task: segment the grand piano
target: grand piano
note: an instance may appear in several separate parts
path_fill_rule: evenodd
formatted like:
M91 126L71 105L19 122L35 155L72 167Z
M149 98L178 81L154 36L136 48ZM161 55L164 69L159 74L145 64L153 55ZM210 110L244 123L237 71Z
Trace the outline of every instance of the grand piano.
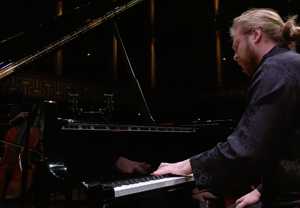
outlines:
M39 7L36 1L30 3L24 12L20 7L19 22L12 22L7 26L8 30L1 34L0 51L0 92L2 97L1 108L1 128L2 138L10 125L8 121L19 112L25 111L30 112L34 104L42 105L43 112L43 159L38 169L34 191L38 200L51 201L52 193L63 193L65 197L72 200L72 191L78 190L96 204L122 198L160 190L173 191L187 186L188 194L193 184L193 176L184 177L178 176L121 175L114 169L103 170L102 165L108 163L107 159L118 152L138 161L145 161L151 165L153 170L163 161L174 162L191 156L209 148L230 132L235 123L232 119L214 120L197 120L193 117L176 119L174 115L166 119L172 112L163 116L162 111L152 113L152 107L164 102L157 101L151 106L142 89L146 84L137 80L148 81L142 75L146 74L141 69L137 79L135 75L134 66L130 60L136 58L137 66L142 66L148 61L141 57L130 57L127 52L138 51L134 54L141 54L135 45L127 48L122 35L131 38L125 27L137 20L141 29L144 22L137 18L146 14L147 4L141 0L121 1L78 1L70 3L57 0ZM145 34L139 39L135 39L136 43L143 43L152 39ZM138 34L133 34L134 38L146 31L137 29ZM25 19L21 19L25 12L32 13ZM38 11L42 19L33 19ZM47 13L41 13L48 5ZM116 40L119 45L115 49ZM122 55L115 56L117 52Z

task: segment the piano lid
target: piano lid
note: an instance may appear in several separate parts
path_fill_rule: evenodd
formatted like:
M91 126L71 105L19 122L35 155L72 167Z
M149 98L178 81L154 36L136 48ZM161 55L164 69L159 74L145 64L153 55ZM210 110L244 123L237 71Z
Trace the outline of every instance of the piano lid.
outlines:
M12 0L8 1L3 1L0 3L2 10L0 15L1 19L0 21L2 29L0 36L1 43L15 38L19 36L24 33L36 31L42 27L46 27L62 18L70 21L64 26L71 26L77 24L81 21L85 21L86 18L93 18L98 17L103 15L107 12L113 9L113 2L115 1L105 0L98 1L94 0L73 0L69 1L53 0L46 0L42 1L34 0Z
M129 90L131 94L136 92L136 86L132 87L126 71L124 75L120 73L119 76L126 76L125 81L121 87L114 85L112 65L112 41L113 33L112 24L102 24L110 21L117 15L124 14L120 19L126 19L119 24L125 26L125 28L121 28L121 33L126 32L126 28L134 19L135 26L138 20L137 28L143 30L144 22L142 18L137 18L133 17L137 11L144 14L143 5L140 7L136 6L136 10L130 8L144 0L108 1L82 1L65 2L65 8L62 16L56 16L53 6L49 6L50 12L45 12L45 17L38 18L33 22L22 20L22 23L12 24L5 34L1 32L0 47L0 79L6 77L8 78L1 80L0 89L0 95L5 95L14 90L21 91L25 97L33 97L39 99L56 100L60 104L64 101L68 105L70 94L79 94L79 103L84 112L89 111L97 111L103 107L104 93L111 93L115 94L116 102L121 105L116 106L116 111L124 107L123 101L128 99ZM135 120L141 120L140 114L133 112L133 116L121 115L121 117L126 117L126 122L130 116ZM135 101L131 99L130 108L136 110L137 108L132 103L141 103L141 101ZM135 43L143 41L144 36L138 40L135 38ZM24 7L29 13L33 8ZM130 15L125 14L127 9L130 9ZM18 18L21 18L23 13L18 14ZM141 35L139 34L133 34L134 37ZM47 54L55 50L55 53ZM32 11L32 15L37 14ZM59 52L59 48L64 49ZM138 96L130 95L137 98ZM113 6L111 2L115 2ZM60 53L63 57L59 57ZM16 76L8 76L12 74Z
M47 4L35 2L15 4L10 4L4 5L5 11L9 11L9 14L5 12L1 14L3 22L4 32L0 34L0 78L5 77L24 65L64 45L72 40L77 38L92 29L107 21L143 0L134 0L126 2L125 4L119 5L108 0L104 1L76 1L63 5L57 0ZM63 14L54 6L66 7ZM14 11L15 18L6 18Z
M106 24L79 37L75 34L75 38L83 40L74 47L62 50L63 57L62 76L57 76L55 63L59 57L54 55L44 62L40 61L34 62L34 66L23 69L22 65L36 59L41 60L40 56L60 47L58 40L65 36L70 41L68 35L73 31L81 28L92 19L109 15L115 8L111 0L76 0L64 1L64 12L62 16L56 16L57 12L56 7L59 0L46 0L41 2L36 0L24 0L18 1L13 0L2 2L1 24L0 43L0 74L4 77L16 71L25 72L29 68L34 68L40 71L56 71L43 80L31 75L22 83L18 80L13 80L8 83L1 79L0 91L5 93L12 88L10 84L14 82L21 88L26 84L26 95L41 96L46 99L60 100L67 97L66 89L73 93L94 98L99 95L98 101L102 100L104 87L100 90L94 90L96 96L89 96L92 90L87 90L86 83L81 83L81 88L60 80L72 78L76 76L86 81L90 78L95 80L94 84L103 86L107 83L113 83L115 88L105 92L115 94L115 102L122 103L116 111L120 109L138 109L136 114L119 113L121 120L131 118L140 121L142 112L144 108L132 80L128 79L127 66L123 58L122 50L119 50L119 69L110 77L105 75L113 72L112 61L112 29ZM206 116L210 120L212 112L207 110L202 99L207 97L206 92L203 96L199 89L202 82L195 79L202 78L211 83L206 74L199 76L194 76L207 70L199 70L203 62L211 59L199 59L199 49L205 51L198 36L204 32L194 28L201 28L196 24L192 24L191 20L198 21L199 17L188 19L184 13L179 12L177 18L186 18L184 22L191 29L187 32L177 25L178 20L171 21L177 10L171 10L177 5L182 12L181 4L186 4L167 1L157 5L157 26L156 30L157 44L157 85L155 89L150 88L149 81L150 77L148 65L149 57L149 45L151 33L143 15L135 15L135 8L141 12L146 13L147 5L143 8L137 6L125 13L126 17L118 18L119 27L131 60L144 89L150 105L156 119L166 118L166 122L179 118L190 121L192 117L198 117L194 111L199 105ZM191 44L196 55L188 55L184 49L190 50L186 45L193 41L186 42L185 38L176 38L183 34L188 35L193 34L193 39L188 38L187 40L193 40L195 44ZM187 57L177 58L181 53L186 55L194 61L185 61ZM137 1L121 0L119 8L127 3ZM110 32L104 44L103 34ZM173 44L173 39L180 40L179 44ZM181 68L178 62L188 64ZM174 31L178 29L182 33L172 32L174 26ZM189 67L192 63L197 63L197 66ZM85 39L97 40L92 43ZM13 14L17 18L8 18ZM90 34L96 32L93 39ZM129 16L134 21L127 21ZM203 22L210 22L208 18ZM206 2L202 9L205 10ZM174 59L173 54L178 54ZM75 70L76 66L81 70ZM174 13L165 12L170 10ZM96 111L96 108L89 111ZM73 41L68 46L77 41ZM117 78L113 75L117 74Z

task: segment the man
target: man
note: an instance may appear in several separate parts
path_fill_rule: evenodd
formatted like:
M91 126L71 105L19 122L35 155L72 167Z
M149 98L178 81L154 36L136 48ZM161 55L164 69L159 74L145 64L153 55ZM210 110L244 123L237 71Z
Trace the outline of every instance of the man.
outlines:
M226 142L218 144L210 150L176 163L162 163L153 174L158 175L170 173L180 175L194 174L196 184L199 190L204 189L216 192L222 192L233 183L237 183L235 177L237 172L245 178L253 171L259 174L262 179L262 187L259 191L263 207L300 207L300 201L300 84L300 55L287 48L290 43L300 38L300 28L295 25L295 19L291 18L286 23L275 11L268 9L253 9L245 12L238 17L234 19L230 32L233 39L234 58L251 79L248 94L248 106L234 132L228 137Z

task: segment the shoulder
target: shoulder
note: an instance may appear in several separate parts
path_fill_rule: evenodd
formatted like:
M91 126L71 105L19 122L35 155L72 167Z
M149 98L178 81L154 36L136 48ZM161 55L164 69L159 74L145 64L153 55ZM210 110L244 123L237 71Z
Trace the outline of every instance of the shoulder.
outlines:
M263 95L272 94L276 92L283 92L292 90L296 89L300 89L299 82L300 84L300 55L296 53L291 51L286 51L288 52L281 53L268 58L264 62L259 68L256 73L251 82L249 89L250 94L253 94L255 92Z
M275 54L275 55L268 58L267 58L262 66L272 68L275 70L279 70L278 73L286 74L294 71L297 72L300 70L300 54L296 53L297 52L290 50L288 50L281 53Z
M277 81L279 80L283 80L291 78L295 78L300 80L300 54L297 53L291 50L290 50L280 53L273 55L275 56L268 57L260 67L259 66L261 72L260 74L260 78L269 79L270 79L270 81L274 79Z

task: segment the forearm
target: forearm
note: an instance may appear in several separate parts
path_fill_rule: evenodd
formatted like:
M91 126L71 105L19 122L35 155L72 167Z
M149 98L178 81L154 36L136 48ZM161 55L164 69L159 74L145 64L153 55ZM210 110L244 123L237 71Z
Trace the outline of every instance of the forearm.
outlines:
M235 170L239 169L242 173L242 175L251 175L251 170L256 166L247 160L243 160L244 156L239 150L243 150L243 148L238 148L234 146L229 142L224 142L226 143L221 143L212 149L190 158L191 167L196 181L197 186L201 188L211 188L218 191L223 191L224 187L228 187L228 183L230 183L235 180L244 180L240 176Z

